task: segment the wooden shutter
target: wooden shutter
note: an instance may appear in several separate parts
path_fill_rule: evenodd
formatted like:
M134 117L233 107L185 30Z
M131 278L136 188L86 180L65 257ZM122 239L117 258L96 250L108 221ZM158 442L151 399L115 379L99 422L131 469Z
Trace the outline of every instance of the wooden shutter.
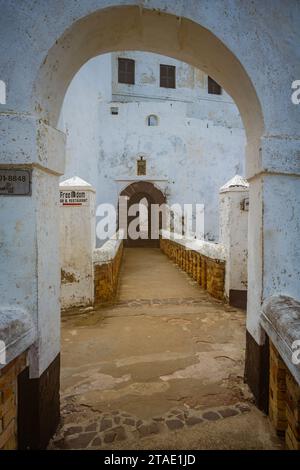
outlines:
M128 84L132 84L132 86L135 82L135 61L131 59L122 58L118 58L118 82L121 83Z
M169 88L176 88L176 67L171 65L160 65L160 87Z

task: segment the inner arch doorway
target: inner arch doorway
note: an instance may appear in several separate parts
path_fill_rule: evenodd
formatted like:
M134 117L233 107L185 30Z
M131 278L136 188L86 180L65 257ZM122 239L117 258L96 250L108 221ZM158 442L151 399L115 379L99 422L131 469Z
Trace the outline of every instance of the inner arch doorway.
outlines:
M162 192L151 183L149 182L140 181L131 184L124 189L119 195L127 198L127 206L126 229L127 237L124 241L124 245L127 247L159 247L159 240L157 231L153 230L153 225L155 222L150 215L153 213L154 205L160 206L166 203L166 198ZM159 213L158 222L158 229L162 229L162 213ZM136 236L132 233L135 232Z

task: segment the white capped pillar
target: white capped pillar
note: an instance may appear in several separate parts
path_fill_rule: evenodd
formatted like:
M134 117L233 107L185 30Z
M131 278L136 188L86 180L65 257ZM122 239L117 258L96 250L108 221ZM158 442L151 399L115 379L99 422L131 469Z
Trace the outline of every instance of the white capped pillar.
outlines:
M61 267L61 304L62 308L67 308L75 306L92 304L94 295L92 254L95 247L95 189L88 183L79 177L75 176L60 183L59 187L60 195L60 245Z
M249 184L243 177L236 175L229 181L225 185L220 188L220 228L219 239L220 243L224 245L226 253L225 294L230 304L242 308L246 308L247 304L247 279L248 243L248 228Z

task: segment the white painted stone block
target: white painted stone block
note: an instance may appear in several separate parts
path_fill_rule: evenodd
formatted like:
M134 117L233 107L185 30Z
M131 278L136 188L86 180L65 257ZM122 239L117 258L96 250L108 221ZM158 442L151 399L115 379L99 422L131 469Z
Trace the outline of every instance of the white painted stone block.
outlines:
M112 261L115 257L119 249L124 237L124 230L120 230L112 237L100 248L96 248L93 253L93 263L99 265L108 263Z
M95 245L95 191L91 185L78 177L74 177L60 183L60 242L61 264L61 304L62 308L68 308L73 306L93 304L93 263L92 258Z
M30 347L36 339L36 328L31 314L27 311L15 305L11 307L0 307L0 369L2 368L16 358Z

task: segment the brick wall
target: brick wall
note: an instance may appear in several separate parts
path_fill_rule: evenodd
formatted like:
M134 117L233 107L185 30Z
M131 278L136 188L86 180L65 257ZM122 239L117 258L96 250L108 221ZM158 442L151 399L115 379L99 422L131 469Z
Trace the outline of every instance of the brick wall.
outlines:
M17 405L18 401L17 392L17 382L18 376L26 366L27 355L24 353L9 364L0 370L0 450L12 450L17 449Z
M121 243L117 252L113 260L106 263L102 263L100 264L94 263L94 300L95 304L109 303L115 298L117 291L119 275L120 268L122 259L123 249L123 243Z
M269 392L269 417L276 430L278 435L284 436L287 425L286 410L286 377L287 369L279 354L273 344L270 341L270 369Z
M172 240L160 238L160 247L163 252L182 269L190 275L196 282L210 293L214 297L221 300L225 299L224 298L225 268L225 262L223 261L210 258L195 251L186 249L181 245Z
M269 397L269 415L271 422L280 436L284 437L287 448L291 450L300 450L300 387L297 383L284 363L274 345L270 341L270 374Z

